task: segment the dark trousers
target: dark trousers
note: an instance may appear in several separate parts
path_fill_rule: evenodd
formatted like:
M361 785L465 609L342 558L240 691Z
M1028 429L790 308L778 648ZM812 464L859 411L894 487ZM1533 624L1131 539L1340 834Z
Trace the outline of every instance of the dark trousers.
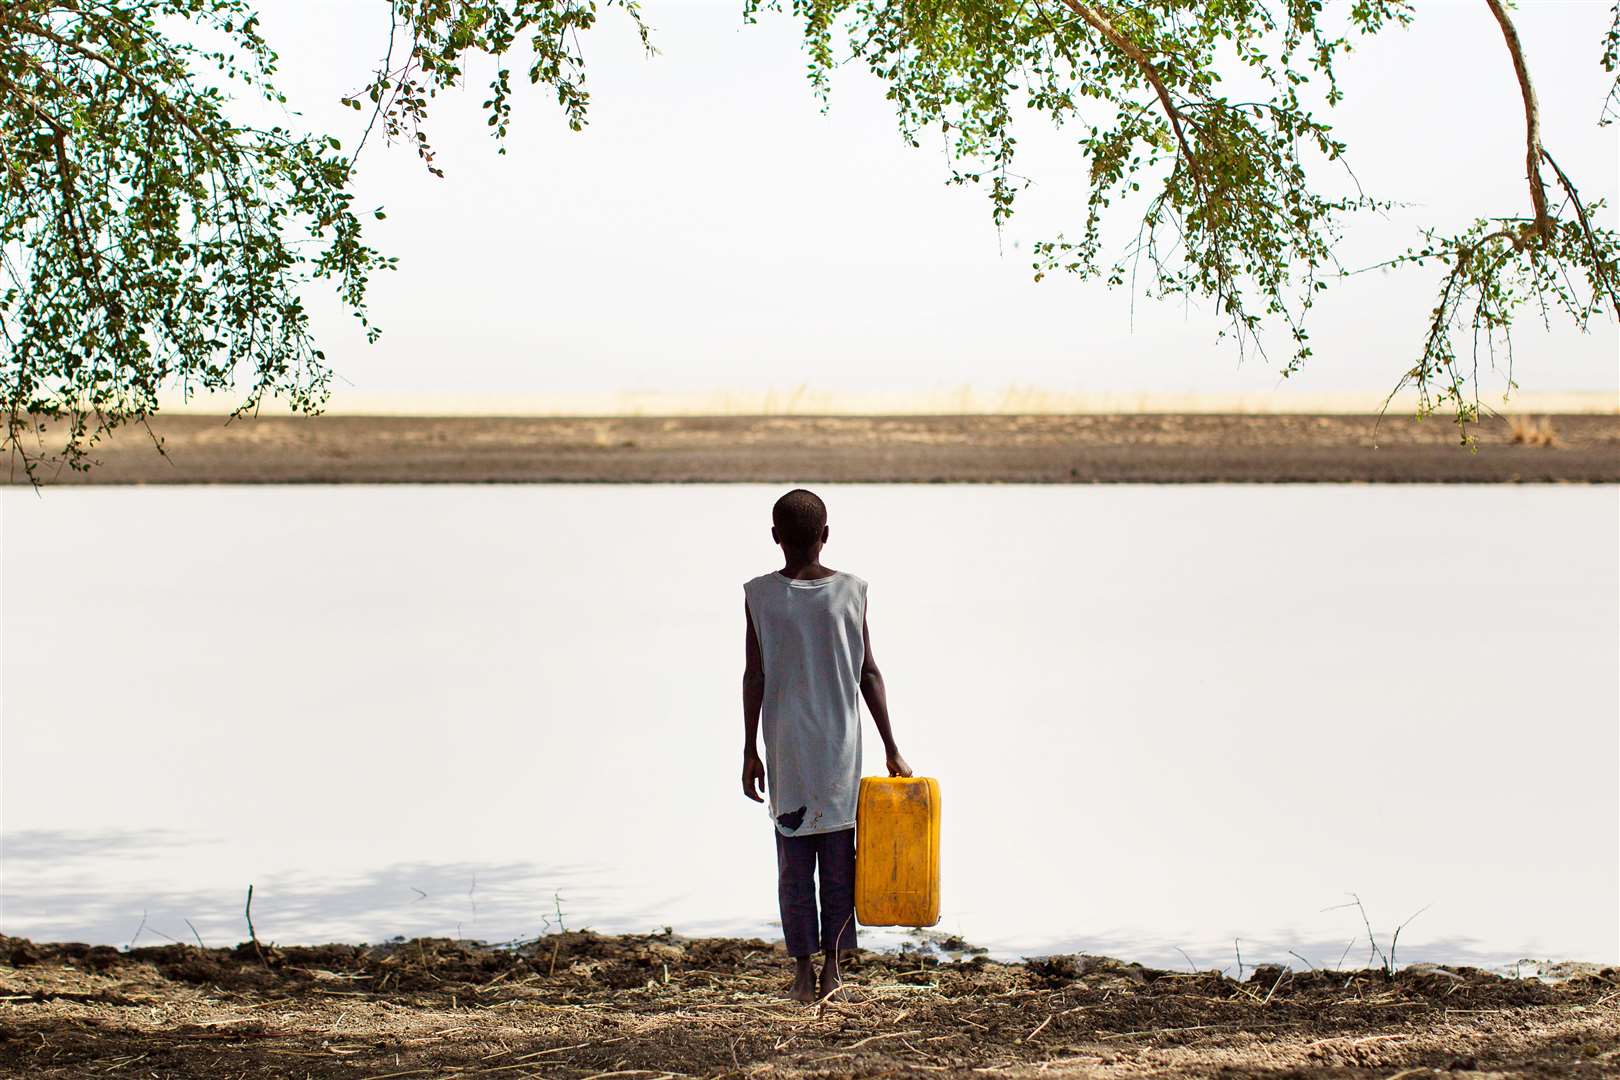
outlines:
M776 832L779 901L787 952L794 957L809 956L819 951L856 949L856 928L854 911L855 837L853 828L834 832L788 837ZM819 874L820 891L819 936L816 891L813 877Z

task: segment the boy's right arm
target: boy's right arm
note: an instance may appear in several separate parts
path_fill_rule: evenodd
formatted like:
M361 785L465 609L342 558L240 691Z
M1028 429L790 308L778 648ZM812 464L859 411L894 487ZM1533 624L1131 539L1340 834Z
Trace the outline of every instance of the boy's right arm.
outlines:
M860 689L885 747L886 767L891 777L911 777L913 773L909 765L901 755L892 733L886 697L886 688L882 674L873 658L869 628L863 617L863 633L864 655L860 677Z
M762 802L765 789L765 768L757 750L757 736L765 683L761 652L751 616L745 601L746 638L745 647L745 667L742 690L745 736L743 755L742 784L745 795L757 802Z

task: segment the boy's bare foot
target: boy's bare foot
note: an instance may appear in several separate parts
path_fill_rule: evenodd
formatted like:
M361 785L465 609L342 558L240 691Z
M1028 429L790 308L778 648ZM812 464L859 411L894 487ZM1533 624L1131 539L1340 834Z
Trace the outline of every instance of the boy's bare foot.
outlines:
M796 958L796 972L794 982L784 995L789 999L807 1004L814 1003L817 999L816 978L810 956Z
M837 953L828 953L820 977L819 998L824 1001L845 1002L850 1000L849 992L844 988Z

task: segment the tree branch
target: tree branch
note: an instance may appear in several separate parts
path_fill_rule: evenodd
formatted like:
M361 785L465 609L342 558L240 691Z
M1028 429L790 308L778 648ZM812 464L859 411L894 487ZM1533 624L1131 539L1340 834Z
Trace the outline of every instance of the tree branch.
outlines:
M99 252L89 236L76 197L74 171L67 157L66 142L70 130L66 123L53 116L37 99L8 79L0 75L0 85L14 95L51 129L54 161L61 184L63 225L70 238L75 256L99 304L111 315L116 314L112 306L107 303L105 291L101 286Z
M1542 154L1539 121L1539 108L1517 31L1500 0L1486 0L1501 29L1512 58L1523 101L1526 125L1526 166L1534 217L1531 227L1537 234L1545 237L1554 226L1548 209L1545 189L1540 170Z
M1156 94L1173 130L1181 153L1199 185L1203 185L1202 169L1187 139L1182 125L1183 115L1173 102L1166 85L1146 53L1115 26L1111 21L1092 5L1074 0L1063 0L1064 4L1095 30L1110 44L1121 52L1137 66Z
M1598 281L1603 285L1617 314L1620 318L1620 294L1606 267L1600 244L1578 192L1570 178L1545 149L1541 149L1541 156L1552 168L1561 186L1565 189L1574 208L1592 257L1593 272Z
M222 159L233 156L237 150L236 146L222 147L196 124L192 118L174 104L162 90L131 72L125 67L100 52L81 43L58 35L47 26L5 19L0 15L0 21L7 22L19 32L50 41L101 65L120 76L178 123L191 131L196 138ZM29 56L32 66L44 70L37 60Z

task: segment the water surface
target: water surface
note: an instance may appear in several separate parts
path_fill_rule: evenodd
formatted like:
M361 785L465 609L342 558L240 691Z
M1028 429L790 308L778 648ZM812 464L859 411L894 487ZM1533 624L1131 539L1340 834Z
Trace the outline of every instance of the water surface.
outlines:
M430 934L504 940L567 927L774 935L774 863L766 813L739 793L742 581L774 566L767 528L774 487L342 487L11 490L3 493L3 878L0 927L6 934L112 943L243 939L247 883L260 938L299 942ZM1613 488L826 486L833 530L825 561L870 579L870 622L904 754L945 791L943 930L1009 954L1085 949L1167 964L1230 964L1236 937L1248 963L1299 954L1331 965L1363 927L1346 894L1358 891L1379 934L1429 904L1401 936L1401 958L1499 963L1526 956L1618 961L1620 497ZM867 772L882 766L868 726Z

